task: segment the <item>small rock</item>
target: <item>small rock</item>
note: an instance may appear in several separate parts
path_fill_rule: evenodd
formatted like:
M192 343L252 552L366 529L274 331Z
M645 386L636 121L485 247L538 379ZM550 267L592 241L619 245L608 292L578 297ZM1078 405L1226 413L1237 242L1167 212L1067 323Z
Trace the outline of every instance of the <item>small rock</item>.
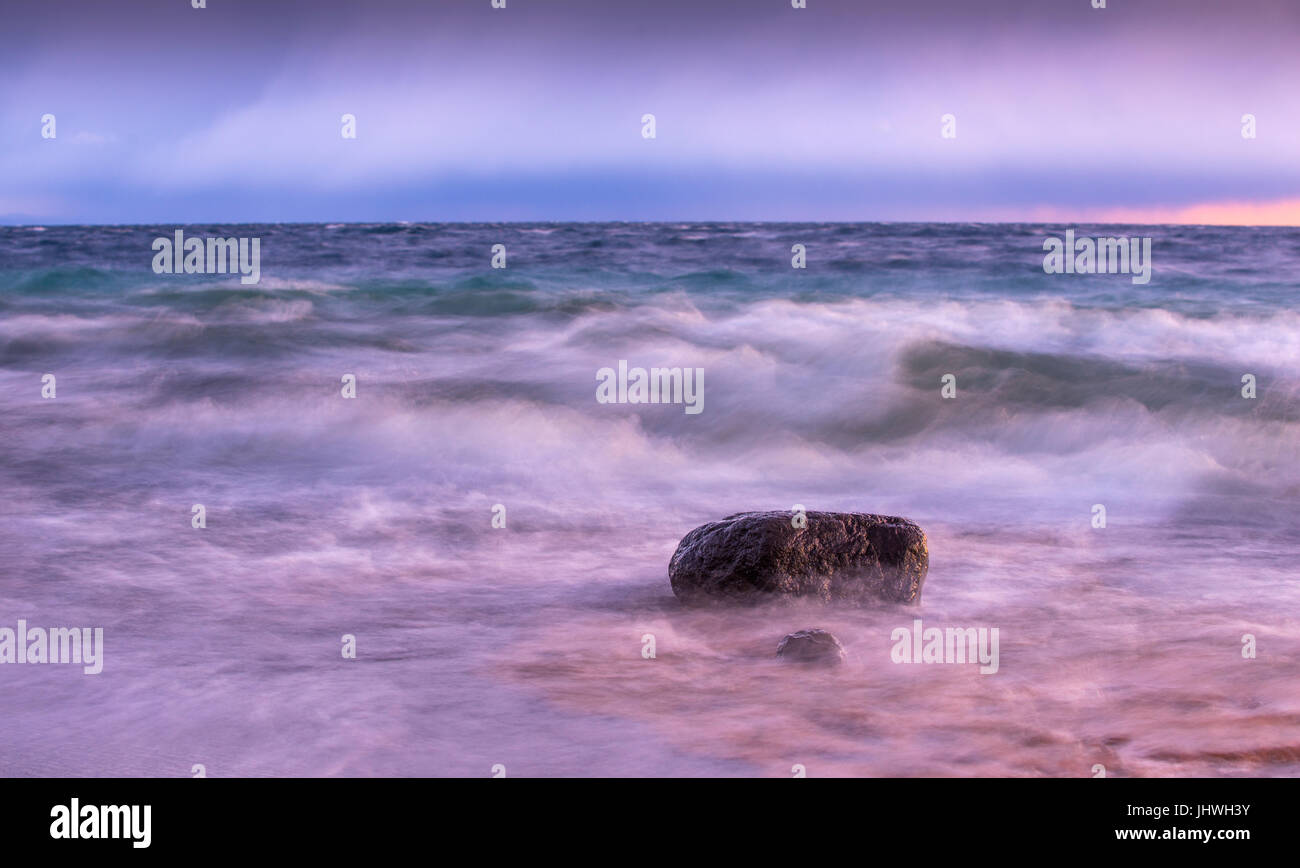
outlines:
M819 628L811 628L786 635L778 646L777 654L781 659L794 662L838 665L844 661L845 653L841 645L834 635L827 631Z

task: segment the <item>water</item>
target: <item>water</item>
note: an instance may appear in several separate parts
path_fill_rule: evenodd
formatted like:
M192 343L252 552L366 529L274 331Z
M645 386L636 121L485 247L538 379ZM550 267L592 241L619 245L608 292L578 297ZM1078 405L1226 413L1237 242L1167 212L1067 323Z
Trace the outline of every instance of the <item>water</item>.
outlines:
M262 279L153 275L151 241L177 227L0 227L0 625L103 626L104 673L86 677L77 666L0 665L5 701L0 774L23 775L208 775L487 775L498 762L516 775L780 775L951 775L1125 775L1300 774L1300 521L1300 312L1300 233L1293 229L1077 226L1079 235L1152 235L1155 277L1143 287L1124 275L1044 275L1041 240L1065 227L962 225L542 225L185 226L188 235L260 236ZM851 611L792 606L740 611L683 611L671 596L665 567L679 539L694 526L738 511L795 505L905 515L928 530L932 565L921 605ZM704 411L595 402L596 370L618 364L704 368ZM1001 667L891 664L891 631L917 617L927 626L998 627ZM837 633L849 655L839 671L810 671L772 659L783 634L816 624ZM789 268L793 243L807 245L809 269ZM509 268L490 269L491 245L506 244ZM958 399L940 398L942 374L957 375ZM43 373L57 375L57 399L40 398ZM356 636L358 660L341 658L342 634ZM206 505L207 529L190 528L194 503ZM339 395L345 373L357 375L356 400ZM1244 373L1257 377L1258 398L1240 397ZM493 505L506 505L507 529L491 528ZM1256 636L1258 658L1242 658L1244 633ZM1092 528L1093 504L1107 507L1107 527ZM641 657L643 635L655 635L656 659Z

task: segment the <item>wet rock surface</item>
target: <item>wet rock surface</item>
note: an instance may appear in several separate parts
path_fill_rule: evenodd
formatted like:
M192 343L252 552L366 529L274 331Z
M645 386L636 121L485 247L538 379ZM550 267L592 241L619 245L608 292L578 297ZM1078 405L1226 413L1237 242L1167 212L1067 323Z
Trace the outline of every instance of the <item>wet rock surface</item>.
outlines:
M777 656L785 661L826 665L838 665L844 661L845 655L843 648L835 636L829 632L820 628L810 628L786 635L780 643L777 650Z
M695 528L682 539L669 564L669 578L675 595L684 603L724 602L750 603L783 598L808 598L830 603L860 605L876 602L918 603L928 568L928 545L923 529L905 518L859 513L807 512L802 523L790 511L744 512Z

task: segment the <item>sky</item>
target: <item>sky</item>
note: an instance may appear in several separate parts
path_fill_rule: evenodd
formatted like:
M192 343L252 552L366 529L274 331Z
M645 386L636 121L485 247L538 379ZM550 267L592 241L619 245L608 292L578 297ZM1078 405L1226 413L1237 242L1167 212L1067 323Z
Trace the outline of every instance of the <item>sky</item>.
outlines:
M46 0L6 5L0 37L0 224L428 220L825 220L1087 221L1300 224L1300 0L1111 0L1100 10L1089 0L810 0L799 10L788 0L507 0L503 10L486 0L214 0L198 10L187 0ZM356 117L356 138L341 136L343 114ZM1246 114L1255 116L1255 139L1241 135ZM655 138L642 137L646 113L655 116ZM42 137L46 114L55 116L55 138ZM955 117L955 137L941 135L947 114Z

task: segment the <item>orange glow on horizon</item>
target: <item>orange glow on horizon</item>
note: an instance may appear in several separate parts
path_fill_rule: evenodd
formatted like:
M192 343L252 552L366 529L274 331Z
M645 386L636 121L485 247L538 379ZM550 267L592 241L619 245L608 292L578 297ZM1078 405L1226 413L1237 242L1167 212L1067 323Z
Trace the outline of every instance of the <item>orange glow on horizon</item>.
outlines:
M1268 202L1250 202L1230 201L1201 203L1188 206L1160 206L1106 209L1080 212L1054 208L1040 209L1034 213L1037 220L1048 222L1211 225L1240 226L1300 226L1300 199L1287 199Z

